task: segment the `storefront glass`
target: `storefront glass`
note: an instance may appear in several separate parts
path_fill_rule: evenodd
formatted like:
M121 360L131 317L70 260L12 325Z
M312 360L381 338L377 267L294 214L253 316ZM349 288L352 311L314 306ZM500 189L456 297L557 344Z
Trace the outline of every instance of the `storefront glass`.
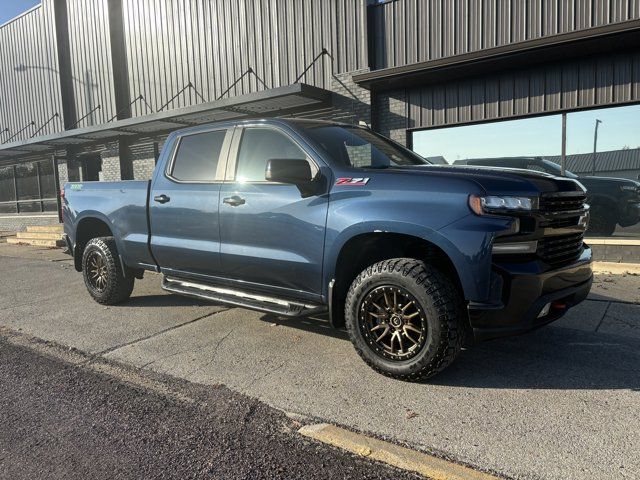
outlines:
M640 104L567 113L567 151L564 176L578 179L587 189L592 216L589 235L601 237L640 237L640 130ZM556 114L530 118L425 130L412 132L414 150L433 162L458 166L472 165L535 170L562 176L562 115Z
M22 213L27 214L47 212L55 212L57 207L55 177L53 163L48 161L33 162L0 168L0 214L13 214Z

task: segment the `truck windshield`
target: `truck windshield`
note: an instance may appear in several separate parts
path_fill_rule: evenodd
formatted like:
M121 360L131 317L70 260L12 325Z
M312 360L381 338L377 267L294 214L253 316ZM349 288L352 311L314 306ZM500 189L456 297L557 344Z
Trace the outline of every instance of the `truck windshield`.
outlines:
M393 166L431 165L426 159L390 141L384 137L364 128L321 124L303 125L306 134L320 146L333 159L343 165L359 168L387 168Z
M558 164L548 160L544 158L543 162L547 170L547 172L557 176L562 176L561 168ZM568 178L576 179L579 177L566 169L564 176Z

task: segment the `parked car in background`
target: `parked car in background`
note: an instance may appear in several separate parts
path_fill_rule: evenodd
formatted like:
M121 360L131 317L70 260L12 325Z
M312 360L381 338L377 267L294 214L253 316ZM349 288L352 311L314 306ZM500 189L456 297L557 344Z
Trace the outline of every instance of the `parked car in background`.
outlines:
M165 291L293 317L328 312L331 325L346 328L356 350L369 365L388 376L415 381L439 373L455 359L465 343L525 332L560 318L569 308L585 299L592 284L591 249L582 242L588 210L584 188L576 181L535 172L459 168L429 164L424 158L371 130L349 125L314 121L270 119L220 123L181 130L168 136L151 181L73 182L65 185L63 212L67 244L91 296L100 304L116 304L130 297L135 280L147 270L162 272Z
M588 176L579 176L565 170L564 177L576 179L587 189L587 202L590 206L590 220L587 233L593 235L612 236L618 224L622 227L630 227L640 222L640 182L632 180L619 178ZM503 157L493 158L460 160L453 163L457 166L466 165L524 169L544 172L553 175L562 176L561 167L556 163L540 157Z

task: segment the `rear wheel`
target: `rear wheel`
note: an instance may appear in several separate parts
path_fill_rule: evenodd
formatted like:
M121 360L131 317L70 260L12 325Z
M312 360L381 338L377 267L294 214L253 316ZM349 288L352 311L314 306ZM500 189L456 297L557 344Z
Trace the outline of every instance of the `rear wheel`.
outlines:
M83 276L87 289L96 302L106 305L113 305L121 302L129 298L134 286L134 276L124 276L117 252L115 241L113 237L100 237L92 239L88 242L83 253L82 264Z
M589 223L587 232L590 234L595 235L611 236L614 232L616 227L616 218L614 218L615 212L602 205L595 205L591 207Z
M346 324L352 343L364 361L379 372L395 378L407 380L419 380L433 376L448 366L458 355L462 347L461 299L458 291L445 275L435 268L419 260L402 258L379 262L369 267L358 276L351 286L347 296L345 308Z

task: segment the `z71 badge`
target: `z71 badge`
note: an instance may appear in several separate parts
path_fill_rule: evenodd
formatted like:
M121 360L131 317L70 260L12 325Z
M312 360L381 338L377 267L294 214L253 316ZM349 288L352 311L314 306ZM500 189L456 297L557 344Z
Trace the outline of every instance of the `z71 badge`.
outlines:
M367 184L369 180L369 178L338 178L336 181L335 185L356 186L363 186Z

